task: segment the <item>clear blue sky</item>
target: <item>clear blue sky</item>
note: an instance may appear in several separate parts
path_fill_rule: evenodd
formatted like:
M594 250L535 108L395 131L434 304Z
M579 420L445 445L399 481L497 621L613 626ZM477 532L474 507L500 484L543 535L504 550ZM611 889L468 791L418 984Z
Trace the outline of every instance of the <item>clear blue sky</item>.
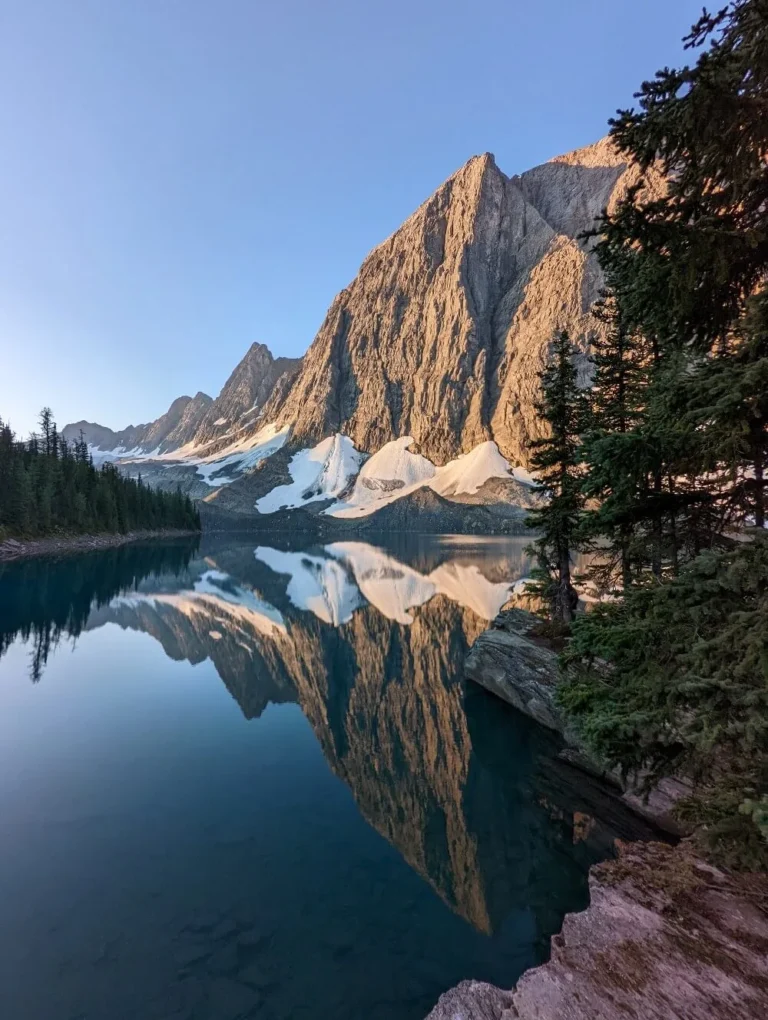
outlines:
M682 61L681 37L700 12L700 0L484 0L385 0L0 0L0 413L24 433L33 427L40 404L50 403L60 424L83 417L116 427L156 418L175 396L203 389L214 396L253 339L267 343L275 354L300 355L311 342L335 293L351 280L365 254L399 225L446 177L475 153L493 151L502 170L513 174L603 135L607 119L658 66Z

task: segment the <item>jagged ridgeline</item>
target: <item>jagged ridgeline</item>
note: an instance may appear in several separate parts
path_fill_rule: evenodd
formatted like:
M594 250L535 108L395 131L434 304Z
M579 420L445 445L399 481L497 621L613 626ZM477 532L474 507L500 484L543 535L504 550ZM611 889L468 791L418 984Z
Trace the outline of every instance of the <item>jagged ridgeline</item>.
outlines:
M373 517L397 501L398 517L456 514L481 517L475 505L530 506L529 450L543 428L535 410L539 378L554 330L566 327L584 354L602 326L590 313L603 281L597 262L583 236L605 208L613 208L637 179L637 172L606 139L516 176L505 176L490 154L473 157L364 260L355 279L334 300L314 340L302 360L275 359L263 345L254 344L214 402L203 394L178 399L158 421L116 433L85 421L65 428L65 435L74 436L82 427L96 459L117 461L122 472L141 475L161 487L177 486L204 503L207 512L273 518L287 509L338 519ZM390 510L381 522L392 526Z
M152 489L139 478L125 477L110 463L95 467L84 437L70 441L58 431L50 410L46 407L40 415L40 432L23 441L16 437L10 426L0 419L0 540L8 536L29 537L102 533L126 533L138 530L200 530L199 514L190 499L179 490L169 492Z
M197 536L163 543L133 544L58 560L36 559L0 564L0 657L17 637L31 641L30 672L32 679L37 682L50 655L62 638L76 638L82 631L93 609L108 604L117 595L135 589L142 580L151 577L160 578L164 575L178 577L183 574L198 546Z

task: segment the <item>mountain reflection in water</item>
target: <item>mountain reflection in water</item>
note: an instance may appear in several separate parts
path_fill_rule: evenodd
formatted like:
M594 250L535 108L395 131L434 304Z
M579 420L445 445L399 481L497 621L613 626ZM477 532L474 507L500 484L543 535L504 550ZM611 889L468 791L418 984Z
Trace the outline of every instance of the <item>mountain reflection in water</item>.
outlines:
M331 771L349 787L360 814L456 914L489 940L488 961L468 959L464 974L448 963L386 1005L370 980L371 1003L342 993L353 964L342 956L331 960L334 1012L318 988L317 964L294 976L290 988L259 992L258 1016L350 1016L419 1017L450 982L471 976L513 983L522 968L545 958L550 935L559 928L564 911L583 907L588 865L609 853L615 836L646 836L638 822L588 779L557 760L557 740L479 689L467 688L461 676L465 654L529 569L525 539L402 542L384 549L364 542L344 542L304 549L205 540L202 550L185 543L130 548L59 562L32 562L0 568L0 654L19 636L31 644L31 678L38 681L59 642L111 625L155 638L169 659L194 665L209 660L247 720L259 720L269 705L295 703L308 721ZM199 1011L179 1014L224 1019L225 1011L212 1006L202 977ZM227 980L240 981L235 956ZM385 959L388 932L376 952ZM397 938L400 953L409 941L403 932ZM155 1016L145 1003L135 1015Z

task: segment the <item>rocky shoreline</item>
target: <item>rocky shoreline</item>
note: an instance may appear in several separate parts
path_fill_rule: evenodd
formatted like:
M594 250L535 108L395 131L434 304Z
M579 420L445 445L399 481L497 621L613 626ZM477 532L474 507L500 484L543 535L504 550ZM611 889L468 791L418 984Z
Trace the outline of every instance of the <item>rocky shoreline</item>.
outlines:
M200 533L186 530L167 529L137 531L121 534L58 536L29 540L6 539L0 543L0 563L20 559L41 556L57 556L118 547L130 543L161 538L165 539L187 537Z
M631 843L621 847L618 859L593 867L589 877L590 907L579 913L566 915L561 932L553 937L550 961L524 973L513 990L503 990L481 982L465 981L443 995L426 1020L701 1020L755 1020L768 1011L768 875L727 875L702 861L686 843L674 848L662 843Z
M646 795L641 794L639 786L626 783L618 775L607 772L597 763L590 759L560 713L556 703L558 668L558 654L549 644L534 635L540 618L522 608L505 609L497 616L489 629L479 636L469 653L465 665L465 676L497 696L540 724L559 733L568 746L561 752L561 757L570 764L616 787L627 805L663 831L675 836L684 836L686 832L672 814L675 804L690 792L690 786L682 779L664 778Z
M617 858L591 868L589 879L590 905L580 913L566 915L560 934L552 936L550 961L523 974L511 991L469 979L443 994L426 1020L718 1020L748 1020L768 1014L768 875L729 875L704 862L686 839L675 846L656 842L622 844ZM555 699L558 654L533 634L536 618L520 608L503 611L488 630L478 637L466 660L465 675L541 724L560 733L570 746L561 753L565 760L616 785L617 777L604 774L586 757L558 711ZM670 810L686 790L685 784L670 779L644 800L630 788L618 791L628 805L669 833L678 829Z

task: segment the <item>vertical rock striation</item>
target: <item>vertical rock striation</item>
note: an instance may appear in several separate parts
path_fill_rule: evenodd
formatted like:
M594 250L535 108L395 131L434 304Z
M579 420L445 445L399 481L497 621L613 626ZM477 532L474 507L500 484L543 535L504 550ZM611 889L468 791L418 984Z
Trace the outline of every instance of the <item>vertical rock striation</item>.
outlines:
M354 280L336 296L304 359L273 358L266 346L254 343L215 400L202 407L198 398L180 398L158 422L116 434L92 424L85 431L100 446L167 450L191 442L209 455L256 434L266 423L291 430L291 448L311 447L336 432L348 436L360 452L373 453L389 442L409 435L415 440L411 449L439 466L491 439L512 464L528 466L530 442L542 434L535 408L542 369L554 330L566 327L585 352L596 332L603 328L590 313L603 285L598 264L584 233L593 228L602 210L612 208L639 176L606 138L514 177L505 176L489 153L474 157L461 167L388 238L369 253ZM649 184L652 193L664 186L660 177Z
M358 448L371 453L390 440L410 434L416 441L414 449L440 464L492 438L510 461L525 465L530 440L540 434L535 412L539 376L554 329L567 327L585 348L598 325L589 312L599 293L602 279L596 261L582 235L635 177L606 139L515 177L503 175L491 154L474 157L451 177L388 239L370 252L353 282L336 297L288 393L273 396L265 409L265 418L293 428L294 443L308 445L337 430L349 435Z

